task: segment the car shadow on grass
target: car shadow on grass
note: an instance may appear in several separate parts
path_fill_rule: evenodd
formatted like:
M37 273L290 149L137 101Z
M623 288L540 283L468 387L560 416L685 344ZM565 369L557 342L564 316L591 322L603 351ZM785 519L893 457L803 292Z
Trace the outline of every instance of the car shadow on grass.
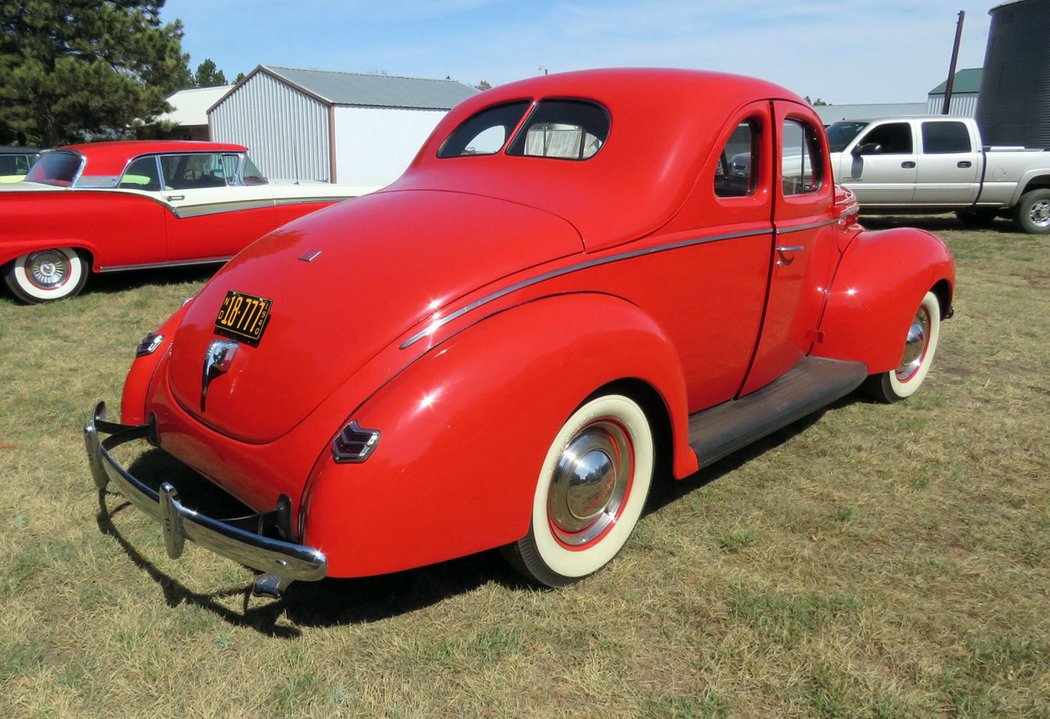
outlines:
M279 600L251 597L252 570L245 569L245 583L211 592L194 591L163 571L124 536L113 519L132 506L117 492L107 489L99 493L99 510L96 517L100 530L113 538L134 564L159 586L169 607L189 604L211 612L230 624L250 628L276 638L296 638L301 632L297 627L333 626L377 621L391 618L435 604L493 582L515 590L531 588L529 584L509 567L495 550L420 568L381 576L355 579L328 578L318 582L294 582ZM177 489L181 503L215 517L232 517L250 514L251 510L166 453L155 449L138 456L128 469L132 475L141 478L159 478L153 482L143 480L156 489L162 481L169 482ZM230 609L229 597L242 597L240 610ZM283 615L295 626L278 623Z
M230 624L253 629L274 638L296 638L304 627L326 627L380 621L425 608L493 582L514 591L550 591L527 582L504 562L497 549L437 564L381 576L352 579L329 578L319 582L294 582L279 600L251 597L251 575L245 570L245 584L209 592L196 592L162 571L119 532L112 518L132 506L114 491L99 492L98 525L102 532L114 538L133 563L160 587L169 608L188 603L213 613ZM779 446L820 420L826 411L865 399L855 393L761 440L680 481L673 480L667 467L659 468L645 511L645 517L729 474L752 459ZM153 449L139 456L128 469L136 477L162 477L177 488L182 503L192 508L205 508L211 516L239 516L249 512L242 504L166 453ZM241 610L230 609L229 597L241 597ZM292 624L278 623L283 615Z
M1005 234L1022 234L1017 228L1012 221L1006 218L997 218L987 225L983 226L967 226L956 218L954 214L914 215L866 215L862 213L859 219L861 225L868 230L883 230L904 227L911 227L925 230L935 234L945 232L961 231L978 232L993 232Z

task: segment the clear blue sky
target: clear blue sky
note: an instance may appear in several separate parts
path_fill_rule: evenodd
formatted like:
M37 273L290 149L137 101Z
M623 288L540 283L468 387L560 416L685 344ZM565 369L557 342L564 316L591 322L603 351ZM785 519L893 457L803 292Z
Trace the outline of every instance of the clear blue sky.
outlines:
M661 66L709 69L751 75L777 82L800 94L838 104L876 102L924 102L928 91L946 78L959 10L967 11L959 69L983 65L991 8L1001 4L963 0L725 0L717 5L696 0L521 2L517 0L381 0L168 0L161 17L167 23L179 18L184 25L183 49L191 55L191 69L211 57L230 80L262 64L422 77L450 77L472 85L484 80L496 85L542 73L610 66Z

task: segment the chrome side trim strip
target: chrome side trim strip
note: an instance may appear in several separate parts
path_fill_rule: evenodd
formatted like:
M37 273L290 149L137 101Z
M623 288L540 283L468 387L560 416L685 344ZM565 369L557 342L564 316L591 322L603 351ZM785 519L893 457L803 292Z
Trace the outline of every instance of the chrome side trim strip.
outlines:
M677 242L642 249L588 261L555 270L524 280L492 293L465 306L445 317L435 321L400 345L400 349L405 349L449 323L469 312L514 292L551 279L595 267L640 257L692 246L729 240L773 234L773 227L758 230L747 231L687 239Z
M273 198L235 201L176 207L172 208L174 213L178 218L189 218L238 211L266 208L276 206Z
M825 226L834 225L837 220L823 220L823 221L791 227L777 229L777 234L781 235L821 228Z
M230 256L196 260L137 264L135 265L121 265L98 268L98 273L104 273L120 271L142 270L168 268L175 267L186 267L202 265L226 263L233 258Z

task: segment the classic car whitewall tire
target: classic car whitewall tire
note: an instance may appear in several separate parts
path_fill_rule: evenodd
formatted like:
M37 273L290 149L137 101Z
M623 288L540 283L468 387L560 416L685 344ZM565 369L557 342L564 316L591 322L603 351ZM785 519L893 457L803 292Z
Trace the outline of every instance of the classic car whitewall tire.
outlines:
M612 560L625 543L641 515L652 479L654 464L654 442L651 427L644 411L635 401L623 395L607 394L587 401L571 415L552 442L539 474L532 507L530 532L509 548L508 556L517 569L534 581L550 586L561 586L593 573Z
M942 316L940 302L936 294L928 291L919 306L907 332L904 351L900 366L894 370L870 377L867 386L869 393L878 400L889 403L895 402L908 397L915 393L922 384L934 359L939 339L940 320Z
M66 247L41 250L20 256L10 266L5 276L5 282L18 299L33 304L56 300L78 294L86 282L89 268L88 263L76 249Z

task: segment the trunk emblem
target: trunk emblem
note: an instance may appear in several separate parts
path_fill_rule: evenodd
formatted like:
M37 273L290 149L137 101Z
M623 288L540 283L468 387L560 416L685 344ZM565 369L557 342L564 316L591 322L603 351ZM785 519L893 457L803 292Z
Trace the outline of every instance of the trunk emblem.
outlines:
M236 354L239 344L232 340L221 339L212 341L205 353L202 378L201 401L201 408L203 412L208 388L211 381L219 375L228 371Z

